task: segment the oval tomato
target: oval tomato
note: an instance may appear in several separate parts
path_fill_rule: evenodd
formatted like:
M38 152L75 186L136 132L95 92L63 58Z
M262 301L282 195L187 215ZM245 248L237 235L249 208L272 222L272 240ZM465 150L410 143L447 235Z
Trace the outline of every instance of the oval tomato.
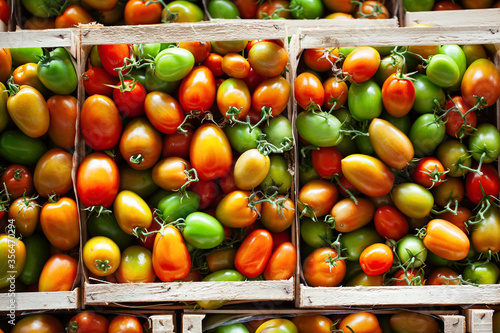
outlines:
M39 160L35 168L33 175L34 186L40 196L48 197L53 194L56 194L60 196L66 194L73 186L72 178L73 156L59 148L53 148L45 153Z
M122 128L122 123L120 114L114 102L109 97L102 95L92 95L86 99L82 106L80 122L81 132L84 140L93 150L103 150L110 149L117 145L119 141Z
M466 174L465 181L465 187L467 196L473 203L477 204L481 202L484 198L494 199L492 198L498 198L500 190L500 178L497 171L493 165L489 164L482 164L478 171L479 172L470 172ZM476 165L472 166L476 169L479 167Z
M261 154L257 149L251 149L246 151L238 157L234 167L234 177L235 185L241 190L250 190L258 186L266 177L270 168L270 160L269 156Z
M187 76L183 79L179 88L179 101L182 108L186 113L196 110L202 113L210 109L215 100L216 93L214 76L208 67L202 66L197 66L192 69Z
M229 118L227 112L234 109L239 110L235 118L245 119L245 117L250 110L251 106L251 94L246 84L242 79L230 78L221 83L217 91L216 99L219 112L225 117Z
M162 150L162 138L160 134L150 123L146 118L139 117L130 121L126 126L121 134L119 146L120 152L125 161L133 168L137 170L143 170L151 168L159 160Z
M171 225L160 228L160 233L157 234L153 250L153 267L156 274L159 279L164 282L172 282L172 281L185 278L189 273L191 269L191 258L181 234L178 229ZM169 255L165 257L164 253L169 253Z
M20 333L33 332L45 333L60 332L64 332L64 328L61 322L55 317L51 315L45 314L36 314L32 315L29 315L19 320L16 324L12 329L11 333Z
M428 188L435 187L439 186L445 179L445 170L443 164L437 159L433 157L425 157L419 160L411 176L414 181L419 184L423 186Z
M47 132L50 124L50 116L47 104L44 98L38 90L30 86L25 85L20 87L18 91L14 94L11 94L7 100L7 110L10 117L19 129L25 134L30 137L35 138L42 136Z
M273 117L280 115L286 108L289 100L290 90L290 86L287 80L282 76L277 76L275 77L269 78L261 82L255 89L252 95L252 106L254 110L260 111L263 107L267 107L271 108Z
M325 100L325 89L322 84L318 77L313 74L308 72L304 72L297 76L294 82L294 93L295 99L298 105L304 109L307 109L311 107L311 104L315 109L319 109L323 104Z
M12 164L6 168L0 178L0 184L4 184L7 191L11 200L14 200L20 197L24 196L28 197L32 195L34 191L33 178L32 174L30 170L24 166L17 164Z
M324 247L316 250L307 257L303 265L304 278L308 285L312 286L333 287L338 286L342 281L346 273L346 265L344 259L338 259L339 255L333 248Z
M168 94L160 91L154 91L147 94L145 102L145 112L148 119L155 128L162 133L169 134L175 133L184 120L184 113L179 103L175 98Z
M325 180L311 180L301 188L298 197L298 209L304 216L313 217L315 218L324 216L328 214L338 199L338 191L334 184Z
M39 279L38 288L38 292L68 291L72 290L77 276L78 267L79 265L77 260L65 254L55 254L45 263Z
M295 270L297 257L297 253L295 248L292 243L288 242L284 242L277 247L273 252L267 264L263 274L266 280L287 280L291 278Z
M281 74L285 68L288 62L288 55L285 49L276 43L264 41L256 44L252 47L248 53L248 61L257 74L267 77L273 77Z
M68 197L64 197L55 202L48 202L43 205L40 214L40 224L45 235L51 244L58 249L62 251L70 250L78 244L80 239L80 223L78 209L75 200Z
M121 261L116 273L116 278L119 283L150 283L155 281L156 277L153 269L152 260L152 255L151 251L141 246L133 245L124 250L121 256Z
M463 259L467 256L470 246L469 240L466 234L456 226L450 222L440 219L434 219L429 222L426 229L427 231L426 235L423 240L426 247L435 254L445 259L455 261Z
M358 83L364 82L370 79L377 72L380 62L380 55L378 51L371 47L359 47L349 54L344 61L342 68L342 70L351 82Z
M413 145L405 134L395 126L383 119L374 118L371 122L368 131L370 141L376 154L390 167L398 169L402 169L406 167L413 158L414 154Z
M72 96L55 95L49 98L47 102L50 118L49 128L47 132L52 141L59 147L63 149L68 149L74 146L75 138L77 115L77 99Z
M364 226L373 220L373 217L375 212L375 208L373 203L367 199L363 198L356 198L357 203L351 198L346 198L335 203L329 214L334 218L334 225L336 230L343 233L346 232L350 232L358 229Z
M398 73L389 76L384 82L382 89L382 101L387 112L394 117L401 117L407 114L412 109L415 99L415 88L410 78L402 76Z
M292 321L297 327L299 333L305 333L310 331L308 330L312 330L316 333L330 333L333 326L333 322L327 317L323 315L314 315L302 314L304 315L299 315L293 318Z
M14 220L14 226L16 227L16 231L20 233L23 236L27 237L33 234L38 224L39 220L40 210L40 206L34 197L20 197L12 202L9 208L8 218Z
M251 199L251 192L237 190L226 194L218 204L216 208L216 217L224 226L232 228L241 228L250 226L251 224L255 222L260 214L262 204L260 203L255 204L253 208L250 205L250 200L254 201L258 200L257 196Z
M73 333L107 333L109 322L107 318L97 313L89 311L86 311L75 314L70 320L67 326L67 331Z
M487 106L493 105L500 96L500 74L494 63L487 59L476 59L467 69L462 79L461 90L462 96L465 102L469 105L476 105L476 97L483 97Z
M139 320L136 316L131 315L127 315L121 314L123 315L118 315L112 319L109 325L108 329L108 333L119 333L123 332L132 333L143 333L143 329L141 324Z
M382 333L382 329L380 327L379 322L377 318L374 314L367 312L359 312L350 314L343 319L340 323L339 329L343 330L345 332L349 332L349 330L358 333Z
M127 233L132 235L136 228L148 228L151 224L153 219L151 210L145 201L135 193L127 190L123 190L117 194L113 204L114 215L121 229Z
M114 45L98 45L97 47L98 53L102 63L102 65L106 72L112 76L117 77L119 76L119 72L114 69L123 67L125 63L125 58L130 58L131 54L129 45L125 44L116 44ZM122 74L126 74L126 70L122 70Z
M413 183L403 183L394 187L392 194L393 201L397 208L404 214L409 217L418 218L424 217L430 213L434 203L434 199L431 193L427 189L420 185Z
M400 211L395 208L391 206L386 206L379 207L374 215L374 224L377 231L380 235L384 237L389 239L398 240L408 233L409 227L408 222L405 217Z
M238 271L249 278L253 278L258 276L263 273L270 258L272 253L273 243L271 234L267 230L261 229L257 229L248 235L240 246L236 253L235 260L235 266Z
M371 245L364 249L360 256L359 260L361 268L366 274L371 275L379 275L383 274L388 271L391 267L393 263L393 254L392 249L388 246L382 243L376 243Z

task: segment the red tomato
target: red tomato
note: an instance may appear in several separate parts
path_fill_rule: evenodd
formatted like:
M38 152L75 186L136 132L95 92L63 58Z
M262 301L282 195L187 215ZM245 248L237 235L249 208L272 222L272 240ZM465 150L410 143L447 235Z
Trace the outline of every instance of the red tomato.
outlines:
M0 3L0 20L2 20L7 26L10 16L10 10L9 6L5 0L1 0Z
M168 157L175 156L185 159L189 159L189 149L190 145L194 132L192 128L187 128L187 133L181 133L177 132L165 136L163 142L163 147L161 157L164 158Z
M371 47L359 47L350 53L346 58L343 63L342 70L351 82L360 83L368 80L377 72L380 62L380 55L378 51ZM367 1L363 3L370 2L375 2L373 1Z
M14 164L7 167L4 171L0 178L0 184L6 188L8 193L11 200L12 201L23 196L30 197L34 192L33 177L30 170L24 166L16 164Z
M238 8L239 16L243 19L252 19L256 17L257 11L259 5L259 1L253 0L235 0L234 3L237 8Z
M458 206L456 209L456 215L455 212L447 211L443 213L438 215L438 218L446 220L450 222L460 228L464 233L468 234L468 229L466 226L465 222L467 222L472 216L472 212L467 208L463 206Z
M84 206L88 207L95 206L103 206L107 208L111 206L118 192L119 186L119 172L116 164L111 157L103 153L95 152L85 157L78 169L76 181L76 187L79 198Z
M294 95L296 100L298 104L301 108L306 109L312 104L315 109L319 109L324 102L325 98L325 90L320 80L313 74L308 72L304 72L299 75L295 80L294 85Z
M145 111L148 118L152 125L159 131L166 134L171 134L175 133L184 120L184 113L178 101L174 98L166 93L158 91L154 91L147 94L145 102Z
M452 269L445 267L439 267L432 270L427 280L427 285L458 285L460 281L458 280L459 274Z
M289 5L289 1L283 0L272 0L268 1L262 2L259 6L257 10L257 18L259 19L271 17L272 18L278 18L291 19L292 17L291 13L287 10L283 9L288 9Z
M270 258L268 262L264 271L264 278L267 280L287 280L291 278L295 270L296 265L297 255L296 250L292 243L288 242L285 242L275 249Z
M228 173L232 164L232 151L228 140L223 130L213 123L207 123L200 126L194 133L190 146L190 158L192 166L197 170L199 178L202 180L210 180L222 177Z
M55 28L61 29L62 28L71 28L76 27L80 24L87 24L95 21L93 17L82 7L78 5L69 5L63 13L56 18L55 23Z
M79 265L77 260L65 254L55 254L45 264L43 268L39 279L38 288L38 292L65 291L70 291L74 285Z
M314 169L320 177L325 178L330 178L335 175L340 175L342 171L341 166L342 154L334 147L321 147L317 149L312 151L311 157Z
M263 273L270 258L272 253L272 236L266 229L257 229L248 235L240 246L236 253L235 260L235 266L238 271L249 278L253 278Z
M434 11L453 10L459 10L463 9L463 7L451 0L446 0L435 3L433 10Z
M481 58L473 62L467 69L463 77L461 85L461 91L464 101L469 105L476 105L476 96L485 98L486 106L492 106L500 96L500 74L493 62L487 59Z
M98 45L97 47L98 53L102 63L103 67L110 75L114 77L118 77L119 75L118 71L116 71L113 69L123 67L125 63L125 58L130 58L131 54L129 45L125 44L118 44L114 45ZM126 74L127 71L123 70L121 74Z
M109 321L103 316L94 312L89 311L85 311L77 314L72 317L69 322L67 328L68 332L75 333L107 333L108 331Z
M423 275L423 270L418 270L413 268L411 269L406 269L406 275L404 269L399 269L393 276L392 286L415 286L424 285L426 282Z
M415 89L413 83L410 78L402 78L398 72L390 75L385 81L382 87L382 101L387 112L394 117L401 117L407 114L411 109L415 100Z
M220 188L214 180L206 181L200 180L200 181L192 183L189 188L189 189L200 196L200 203L198 209L202 210L212 205L212 204L220 192Z
M409 229L409 225L404 215L398 210L394 207L390 206L383 206L378 208L374 216L374 224L377 231L380 235L388 239L398 240L408 233Z
M185 278L189 273L191 269L191 258L181 233L175 227L170 225L162 228L160 232L156 236L153 251L153 266L155 273L160 280L164 282L172 282L172 281ZM169 253L168 257L165 253Z
M332 69L334 63L338 60L339 52L337 48L327 48L329 49L321 48L316 48L312 49L307 49L303 51L302 57L306 66L315 71L320 72L324 72Z
M87 94L92 95L96 94L105 95L111 97L113 93L114 89L108 85L115 86L118 82L116 78L112 76L102 68L96 67L92 67L86 71L82 77L84 86Z
M369 246L362 251L359 261L362 269L366 274L371 275L378 275L383 274L388 271L391 267L393 263L393 254L392 249L388 246L382 243L376 243Z
M484 163L479 170L479 172L467 172L465 179L465 187L468 198L474 203L477 204L485 197L489 196L493 198L498 198L500 190L500 178L498 172L493 165ZM477 169L477 163L472 167Z
M47 100L47 105L49 110L50 120L49 128L47 133L53 142L59 147L63 149L69 149L74 147L76 129L77 113L77 99L72 96L54 95Z
M445 180L445 176L446 172L441 162L437 159L433 157L425 157L419 160L412 174L412 179L417 183L423 186L428 188L435 187L439 186Z
M345 277L346 271L346 265L344 260L338 258L339 254L334 249L327 247L315 249L305 260L303 266L304 278L308 285L315 287L334 287L339 285Z
M11 73L12 67L12 59L11 54L9 49L5 48L0 48L0 82L6 82L9 77Z
M467 112L472 108L468 105L467 105L461 96L456 96L446 102L445 109L450 110L446 115L443 120L445 121L446 129L446 133L451 136L461 139L463 137L471 134L476 126L477 122L477 117L475 111ZM465 116L465 122L463 121Z
M146 98L147 94L146 90L141 83L131 80L124 80L123 86L118 89L113 89L113 99L120 113L125 116L130 117L136 117L144 113L144 102Z
M202 113L210 109L214 102L216 94L215 83L215 79L213 74L207 66L196 66L191 71L182 81L179 88L179 101L182 108L186 113L196 110Z
M282 76L278 76L269 78L261 82L255 89L252 95L252 105L253 109L260 113L263 107L270 107L272 111L272 117L276 117L284 111L288 104L290 92L290 87L288 81Z
M344 106L347 101L348 93L348 89L347 84L343 81L338 81L336 77L331 77L324 81L323 85L325 94L324 102L324 106L329 109L334 108L332 109L337 110Z
M220 55L216 53L210 53L203 62L203 65L209 68L215 77L223 76L224 72L222 69L222 62L223 56Z
M178 48L182 48L186 49L192 53L195 59L196 64L204 62L205 60L208 56L210 54L211 48L210 42L182 42L178 44Z
M126 4L124 11L125 24L130 25L150 24L161 23L161 16L163 8L162 4L158 2L154 3L149 3L145 0L129 0Z
M109 97L102 95L92 95L85 100L81 112L80 125L83 138L90 147L95 150L103 150L110 149L116 146L118 143L122 129L122 123L120 114L114 102Z

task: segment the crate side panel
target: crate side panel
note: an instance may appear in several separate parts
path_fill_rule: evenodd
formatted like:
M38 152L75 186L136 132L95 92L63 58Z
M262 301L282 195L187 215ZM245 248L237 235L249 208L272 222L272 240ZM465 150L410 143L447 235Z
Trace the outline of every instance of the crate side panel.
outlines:
M464 26L468 25L473 26L490 26L497 25L500 21L500 9L490 8L492 9L460 10L442 11L406 12L404 20L404 26L411 26L417 24L426 24L432 26Z

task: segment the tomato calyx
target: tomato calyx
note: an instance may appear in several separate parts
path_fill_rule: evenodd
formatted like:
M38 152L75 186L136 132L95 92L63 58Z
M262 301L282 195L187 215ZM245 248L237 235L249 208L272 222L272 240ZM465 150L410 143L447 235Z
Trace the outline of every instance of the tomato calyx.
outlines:
M48 202L53 203L57 202L60 198L60 196L58 194L54 193L50 195L49 194L48 201Z
M65 329L66 332L71 333L76 333L78 329L78 323L75 319L75 321L70 321L68 325Z
M300 213L299 218L303 218L307 213L308 215L314 222L318 222L318 218L314 210L309 204L301 202L302 201L297 200L298 205L303 206L303 210Z
M98 218L101 214L111 214L112 212L112 211L107 209L103 206L91 206L84 209L85 210L89 212L89 213L88 217L92 216L90 215L96 213Z
M256 141L257 143L257 149L262 155L267 156L272 153L281 154L292 149L294 141L293 138L288 137L284 137L280 143L281 147L277 147L273 144L268 142L265 138L267 137L265 133L259 135Z
M284 196L279 196L278 189L280 185L277 185L276 190L272 195L268 195L266 191L258 191L254 193L249 197L249 207L253 208L251 209L260 213L256 207L259 204L266 202L271 204L272 208L278 211L278 215L282 218L285 218L283 209L291 209L285 205L288 199L288 194ZM251 200L253 199L252 195L254 194L262 197L260 200L257 196L257 200Z
M363 1L353 1L355 0L351 1L351 4L356 5L358 9L358 15L360 15L359 18L366 18L375 17L375 18L382 14L383 14L383 6L377 2L377 3L373 5L372 13L368 14L363 13L362 8Z
M177 191L180 193L181 197L181 203L184 196L189 197L187 190L191 183L198 182L199 178L197 172L195 168L188 169L189 167L187 163L186 162L182 162L185 168L184 172L186 175L186 181Z
M20 85L14 83L14 79L13 76L11 76L6 83L7 85L6 89L5 91L10 95L8 96L13 96L17 94L18 93L20 89Z
M94 263L96 268L104 273L105 273L110 269L113 267L109 264L109 260L108 259L104 260L101 260L99 259L94 261L96 262Z

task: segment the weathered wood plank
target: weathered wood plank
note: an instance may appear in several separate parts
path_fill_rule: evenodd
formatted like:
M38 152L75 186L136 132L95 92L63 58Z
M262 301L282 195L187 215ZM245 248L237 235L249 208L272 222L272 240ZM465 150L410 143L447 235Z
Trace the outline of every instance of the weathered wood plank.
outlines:
M354 306L412 306L441 305L446 306L464 304L500 304L500 285L492 285L470 286L466 285L458 286L412 286L404 287L398 286L394 287L390 286L378 287L336 287L332 288L322 287L309 287L301 285L298 291L299 305L302 308L341 307L347 305Z
M78 30L76 29L61 29L39 30L23 30L12 32L0 32L0 47L5 48L17 48L40 47L72 47L72 41L73 39L72 34L78 34Z
M425 24L433 26L489 26L498 25L500 21L500 9L493 8L489 9L464 10L442 11L405 12L404 26L411 26L415 24Z
M493 332L493 318L494 310L486 309L465 309L465 315L467 327L467 332L472 333L489 333Z
M23 292L17 293L11 298L7 293L0 294L0 313L5 313L10 311L9 304L10 306L12 298L15 302L15 311L38 310L75 310L79 308L80 302L80 293L78 287L75 290L66 292Z
M144 302L166 302L208 300L225 300L242 301L285 300L290 301L294 299L294 284L293 279L282 281L253 281L231 282L185 282L130 284L85 284L85 303L88 305L105 305L109 303Z
M465 333L466 329L466 321L464 316L458 315L442 315L439 317L443 320L444 324L444 333Z
M348 28L396 28L400 25L399 24L397 17L389 19L373 20L368 19L360 20L359 19L353 20L331 20L327 19L311 20L286 20L286 25L289 36L290 35L296 34L299 29L314 28L327 28L325 29L339 28L343 29Z
M471 26L449 27L419 27L411 28L405 27L401 28L343 29L299 29L300 45L301 49L325 47L358 46L383 46L453 44L496 44L500 43L500 26Z
M174 319L173 315L155 315L150 317L150 319L152 323L152 327L153 333L175 333Z
M144 43L194 41L207 41L253 39L263 39L267 38L278 39L282 39L286 37L286 32L285 23L280 20L226 20L222 22L207 22L185 23L165 24L134 26L114 26L110 27L88 26L81 26L81 33L82 45L118 44L127 43Z
M182 333L195 333L202 332L202 321L205 317L205 315L203 314L183 314L182 319Z

